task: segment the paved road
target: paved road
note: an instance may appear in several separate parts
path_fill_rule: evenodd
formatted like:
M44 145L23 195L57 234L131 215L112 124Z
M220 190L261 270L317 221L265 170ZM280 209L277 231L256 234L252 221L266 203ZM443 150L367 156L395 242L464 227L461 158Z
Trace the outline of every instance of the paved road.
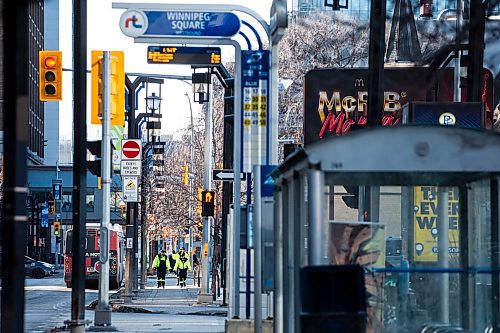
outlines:
M138 313L112 312L112 324L121 332L150 332L209 333L217 333L224 332L226 309L215 305L195 305L199 288L191 287L181 289L175 285L176 280L172 278L167 279L167 288L158 290L154 278L149 278L146 290L141 290L131 304L122 304L126 306L149 311L153 313ZM42 279L35 279L27 278L25 285L25 332L39 333L51 331L51 329L64 327L64 321L69 320L71 315L71 289L65 287L61 272L55 276ZM97 291L86 289L86 305L97 299ZM85 319L93 321L95 312L88 310L85 313ZM192 280L187 279L188 284L192 284Z

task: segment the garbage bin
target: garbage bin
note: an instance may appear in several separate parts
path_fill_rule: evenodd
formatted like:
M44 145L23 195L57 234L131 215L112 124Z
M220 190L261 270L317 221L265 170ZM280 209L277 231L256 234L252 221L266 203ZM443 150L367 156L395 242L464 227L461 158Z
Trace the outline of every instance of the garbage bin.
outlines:
M345 265L347 266L310 266L302 268L300 276L301 301L301 333L310 332L321 333L325 332L348 333L366 332L366 295L363 269L359 266Z

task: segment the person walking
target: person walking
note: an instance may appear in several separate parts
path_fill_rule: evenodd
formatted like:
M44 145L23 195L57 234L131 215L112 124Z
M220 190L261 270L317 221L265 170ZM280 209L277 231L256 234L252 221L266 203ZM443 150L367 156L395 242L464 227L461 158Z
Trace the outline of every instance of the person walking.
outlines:
M196 287L196 281L198 281L198 286L200 286L200 280L199 282L200 274L200 264L196 254L196 249L193 249L192 261L193 263L193 283Z
M166 255L164 250L162 250L155 258L153 262L153 268L157 270L157 288L161 287L165 288L165 277L167 272L167 268L169 271L171 267L168 259Z
M181 288L186 286L186 282L187 274L188 270L191 270L191 267L189 261L187 257L184 253L179 253L179 258L176 263L174 267L175 272L178 268L179 276L178 274L179 280L179 284Z
M179 284L179 280L178 273L176 269L174 269L176 263L179 258L179 253L176 253L174 249L171 255L171 256L173 263L171 263L171 271L176 275L177 279L177 287Z

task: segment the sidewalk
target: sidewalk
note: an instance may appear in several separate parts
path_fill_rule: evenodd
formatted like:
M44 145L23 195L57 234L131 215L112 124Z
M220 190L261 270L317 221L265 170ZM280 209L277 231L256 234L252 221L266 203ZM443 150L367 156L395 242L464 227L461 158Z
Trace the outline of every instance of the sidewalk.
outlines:
M172 277L167 278L165 290L156 288L156 278L150 277L145 290L140 290L132 299L130 303L124 303L120 292L112 296L110 302L113 308L112 317L112 327L107 329L91 326L86 330L105 332L117 331L122 332L158 332L207 333L224 332L225 323L227 316L227 307L221 307L221 300L217 300L212 304L197 304L198 287L194 287L192 278L187 280L188 288L181 288L176 285L176 278ZM86 310L86 318L93 320L95 313L91 310Z

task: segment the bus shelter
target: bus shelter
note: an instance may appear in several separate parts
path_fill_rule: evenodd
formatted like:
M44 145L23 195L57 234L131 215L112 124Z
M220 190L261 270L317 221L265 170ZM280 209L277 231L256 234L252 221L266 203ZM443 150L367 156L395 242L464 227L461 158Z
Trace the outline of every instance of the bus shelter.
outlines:
M492 132L441 126L396 126L357 130L342 136L318 142L294 153L272 172L275 182L275 332L308 332L312 329L304 326L303 292L308 288L301 279L301 270L309 266L356 265L363 267L367 309L366 332L498 332L500 320L499 269L499 216L500 136ZM329 331L319 323L313 331L324 332ZM325 292L324 298L336 296Z

